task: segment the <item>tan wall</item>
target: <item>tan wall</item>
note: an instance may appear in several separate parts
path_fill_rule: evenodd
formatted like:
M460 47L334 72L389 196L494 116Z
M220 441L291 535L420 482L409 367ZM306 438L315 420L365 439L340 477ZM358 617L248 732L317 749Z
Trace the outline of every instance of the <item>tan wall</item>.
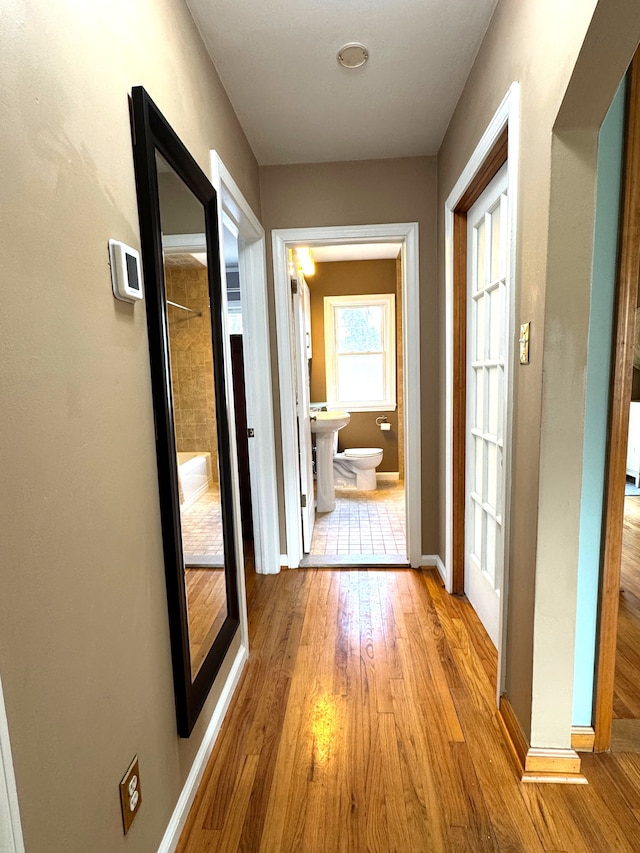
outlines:
M439 430L437 289L436 284L436 158L423 157L385 160L261 167L260 171L263 223L267 233L273 228L285 228L407 222L419 222L421 325L422 330L420 360L422 383L422 553L435 554L438 549L439 490L438 483ZM277 461L280 471L278 486L281 505L283 493L281 470L282 448L276 446ZM269 260L270 311L274 310L271 260ZM281 517L281 541L284 541L284 522ZM276 434L279 434L279 418L276 412ZM278 388L277 375L273 387ZM274 366L278 360L274 352Z
M2 590L0 594L0 662L26 847L30 853L149 853L157 849L210 718L227 662L189 741L177 738L160 524L145 308L116 302L111 291L107 246L110 236L140 246L127 95L133 85L143 84L206 172L210 147L218 150L253 208L259 209L258 167L184 4L178 0L21 3L4 2L0 32L0 174L2 217L0 247L4 286L0 326L1 447L4 488L0 492ZM144 804L125 841L122 829L117 786L135 752L139 755Z
M521 83L521 131L516 283L516 325L531 320L531 363L515 372L509 601L506 651L506 692L534 746L568 746L571 713L581 451L595 166L593 141L637 40L640 23L633 3L600 2L601 19L592 35L596 46L585 60L588 72L577 81L583 89L564 99L596 3L579 0L558 4L548 0L501 0L453 117L438 157L439 212L490 120L513 80ZM563 100L569 126L584 121L590 141L553 142L553 132ZM439 213L439 245L444 246L443 215ZM444 299L444 274L441 254L439 291ZM444 541L445 517L441 514L441 549Z
M311 392L311 401L326 401L326 374L324 332L324 296L396 293L396 260L370 260L363 261L317 263L315 276L306 278L311 294L312 351ZM338 433L340 451L348 447L382 447L385 456L377 471L398 472L398 409L392 412L352 412L350 423ZM376 418L383 414L391 424L391 430L382 432L376 424Z
M217 425L214 390L212 333L210 320L208 280L206 268L165 269L167 299L180 305L187 307L201 315L190 314L174 306L168 305L168 318L175 435L177 451L205 451L211 454L212 473L214 480L218 481Z

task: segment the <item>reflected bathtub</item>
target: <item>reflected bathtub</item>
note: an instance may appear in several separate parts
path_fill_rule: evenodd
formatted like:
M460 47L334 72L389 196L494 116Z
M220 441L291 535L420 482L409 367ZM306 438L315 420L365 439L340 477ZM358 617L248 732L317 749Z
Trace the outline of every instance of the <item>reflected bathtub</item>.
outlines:
M212 480L211 453L204 451L177 453L179 487L181 508L190 505L209 489Z

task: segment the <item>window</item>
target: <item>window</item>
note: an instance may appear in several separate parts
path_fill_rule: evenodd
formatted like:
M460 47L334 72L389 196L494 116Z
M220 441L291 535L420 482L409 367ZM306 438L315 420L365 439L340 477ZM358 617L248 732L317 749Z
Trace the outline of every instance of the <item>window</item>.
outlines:
M396 405L395 308L395 296L391 294L374 294L359 296L331 296L324 299L326 384L328 405L353 411L394 410Z
M242 334L243 330L241 296L238 267L226 265L227 314L227 326L228 334Z

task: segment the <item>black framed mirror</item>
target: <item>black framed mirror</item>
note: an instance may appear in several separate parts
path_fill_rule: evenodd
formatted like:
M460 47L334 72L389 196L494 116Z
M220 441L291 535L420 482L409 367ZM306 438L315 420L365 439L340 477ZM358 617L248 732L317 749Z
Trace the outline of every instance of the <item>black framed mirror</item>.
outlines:
M222 290L216 190L143 88L133 88L131 101L134 165L138 203L155 422L160 504L178 730L181 737L189 736L239 624L239 609L229 433L229 423L223 353Z

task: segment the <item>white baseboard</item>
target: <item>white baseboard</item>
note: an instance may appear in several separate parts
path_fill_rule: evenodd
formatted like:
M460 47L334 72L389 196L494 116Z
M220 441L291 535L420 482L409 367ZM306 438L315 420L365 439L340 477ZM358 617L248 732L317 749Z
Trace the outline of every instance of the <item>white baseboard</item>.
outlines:
M390 481L399 481L399 472L376 472L376 478L377 482Z
M158 853L174 853L211 753L229 705L240 679L244 665L248 657L246 646L240 646L226 682L212 716L164 835L158 849Z
M441 576L443 581L445 581L445 568L443 563L441 559L438 555L421 555L421 565L427 567L436 567L438 571Z
M287 568L289 567L289 563L288 556L287 554L281 554L280 557L280 567L283 568Z

